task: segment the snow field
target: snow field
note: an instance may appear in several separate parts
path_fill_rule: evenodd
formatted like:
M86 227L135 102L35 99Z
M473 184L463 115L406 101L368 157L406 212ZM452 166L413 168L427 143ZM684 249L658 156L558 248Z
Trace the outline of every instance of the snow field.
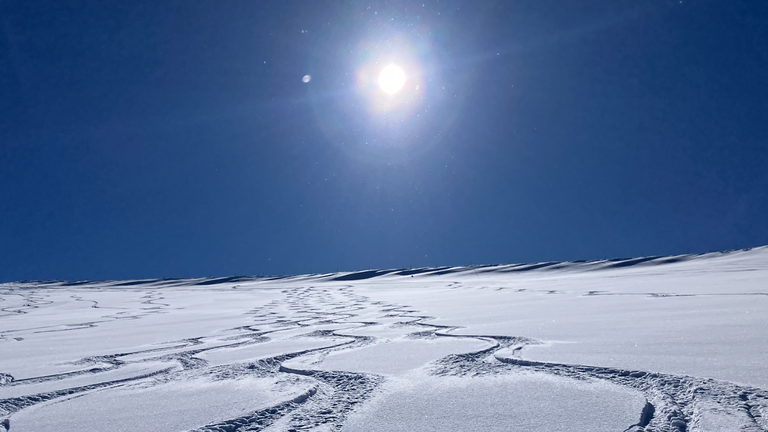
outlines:
M768 247L750 250L691 256L520 265L372 271L277 278L238 278L66 283L14 283L0 285L0 430L25 431L310 431L480 430L531 431L768 431Z

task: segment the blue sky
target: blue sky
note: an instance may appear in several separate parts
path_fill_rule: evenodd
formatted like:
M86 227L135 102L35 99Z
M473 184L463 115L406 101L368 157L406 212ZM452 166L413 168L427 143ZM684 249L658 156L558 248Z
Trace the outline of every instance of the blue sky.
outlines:
M768 244L768 35L768 4L752 1L422 1L414 2L201 1L197 2L3 1L0 11L0 282L27 279L108 279L305 273L376 268L589 259L702 252ZM390 96L377 86L378 72L389 63L400 66L407 78L402 90Z

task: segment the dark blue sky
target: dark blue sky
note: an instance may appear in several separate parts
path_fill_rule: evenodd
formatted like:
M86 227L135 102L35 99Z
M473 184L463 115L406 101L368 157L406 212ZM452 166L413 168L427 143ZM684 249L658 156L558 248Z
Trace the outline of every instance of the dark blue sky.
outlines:
M1 1L0 15L0 281L27 279L108 279L298 273L374 268L587 259L712 251L768 244L768 3L759 1L453 1L419 0L415 2L319 1ZM375 85L376 73L390 62L402 67L408 78L402 92L389 97Z

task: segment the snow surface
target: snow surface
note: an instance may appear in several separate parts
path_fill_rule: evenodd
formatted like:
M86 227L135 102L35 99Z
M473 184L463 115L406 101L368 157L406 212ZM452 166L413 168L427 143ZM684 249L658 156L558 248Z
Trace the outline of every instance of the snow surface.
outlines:
M618 425L629 425L637 421L638 411L646 402L641 394L608 383L590 383L538 374L515 374L496 377L472 378L413 376L406 380L393 380L385 386L384 395L350 416L344 430L358 432L411 431L547 431L554 432L577 431L616 431Z
M0 431L248 431L468 431L768 431L768 247L726 253L581 262L371 271L273 278L236 278L87 282L27 282L0 284Z

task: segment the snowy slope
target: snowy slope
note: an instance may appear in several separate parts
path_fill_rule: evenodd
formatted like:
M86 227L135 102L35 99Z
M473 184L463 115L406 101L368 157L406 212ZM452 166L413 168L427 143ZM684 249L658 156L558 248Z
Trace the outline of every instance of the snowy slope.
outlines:
M275 278L235 278L102 282L27 282L0 284L0 430L23 431L289 431L293 430L404 431L570 431L768 431L768 247L699 255L583 262L355 272Z

